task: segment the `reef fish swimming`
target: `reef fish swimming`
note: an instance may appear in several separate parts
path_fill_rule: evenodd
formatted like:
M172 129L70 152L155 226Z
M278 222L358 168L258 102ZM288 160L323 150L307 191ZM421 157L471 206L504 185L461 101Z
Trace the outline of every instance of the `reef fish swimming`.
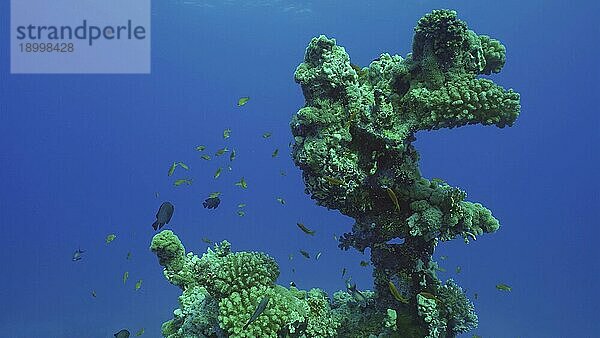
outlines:
M73 253L72 260L73 261L78 261L82 259L83 258L82 254L86 251L79 249L78 249Z
M258 305L256 309L251 317L248 322L244 325L243 330L246 330L249 325L253 322L263 313L267 306L269 301L269 296L265 296Z
M119 338L129 338L130 336L130 332L128 330L124 329L121 330L114 334L114 337Z
M163 203L162 203L156 215L156 220L152 225L153 228L156 232L156 230L160 230L164 225L169 223L173 214L174 210L174 205L169 202L165 202Z

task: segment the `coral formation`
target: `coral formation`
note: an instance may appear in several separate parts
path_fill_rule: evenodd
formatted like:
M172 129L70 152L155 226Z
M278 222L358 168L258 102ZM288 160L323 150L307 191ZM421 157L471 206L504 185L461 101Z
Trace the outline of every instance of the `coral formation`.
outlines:
M169 229L156 234L152 240L151 249L159 258L159 263L164 267L164 274L169 281L182 289L182 294L179 298L179 308L174 311L174 318L164 323L162 327L163 336L171 338L202 337L277 337L281 335L291 337L335 337L343 319L348 317L347 312L352 312L352 316L360 317L355 300L345 292L345 299L336 303L342 310L332 309L332 302L324 291L317 289L303 291L293 287L287 288L274 284L279 274L279 267L271 257L259 252L231 252L231 245L225 240L199 257L190 252L186 254L185 250L178 237ZM265 296L269 297L268 305L262 313L244 329L259 303Z
M467 201L465 192L439 179L427 179L421 176L418 165L419 156L413 144L416 132L476 124L494 125L500 128L512 125L520 111L519 93L506 89L481 76L499 72L505 64L506 48L498 41L474 32L450 10L435 10L420 19L415 29L412 52L405 58L395 55L383 54L367 67L361 68L351 63L348 53L332 39L322 36L312 39L306 51L304 62L296 70L295 79L301 85L306 103L292 119L291 127L295 140L292 157L302 171L307 193L321 205L356 219L352 231L343 235L340 248L371 249L378 312L385 314L388 308L397 312L398 322L407 320L425 329L427 337L450 337L477 327L477 318L470 302L454 281L443 284L436 276L437 263L432 260L433 250L439 242L461 237L467 242L483 234L498 231L499 223L488 209L478 203ZM389 282L400 286L400 292L410 301L402 305L389 292ZM401 239L403 244L390 244L393 239Z
M199 257L187 252L172 231L162 231L154 237L151 248L157 255L168 280L183 290L173 319L163 324L163 336L172 337L453 337L477 327L477 319L473 305L459 286L451 280L444 283L436 276L437 264L431 257L438 243L460 237L467 243L481 235L497 231L500 225L488 209L478 203L466 201L466 192L441 180L422 178L418 165L419 156L413 144L416 132L476 124L494 125L500 128L512 125L520 111L519 94L479 76L500 72L506 61L506 49L498 40L472 32L451 10L435 10L420 19L415 29L412 52L405 57L383 54L367 67L361 68L351 63L348 53L332 39L322 36L314 38L307 47L304 61L295 71L295 79L302 87L306 105L293 116L291 127L295 139L292 156L296 164L302 171L307 193L320 205L337 210L355 220L352 230L339 239L341 249L355 248L360 251L370 248L375 291L336 292L331 300L321 289L306 291L275 285L280 269L270 256L256 252L231 252L230 244L225 240ZM248 321L265 298L269 304L253 322Z

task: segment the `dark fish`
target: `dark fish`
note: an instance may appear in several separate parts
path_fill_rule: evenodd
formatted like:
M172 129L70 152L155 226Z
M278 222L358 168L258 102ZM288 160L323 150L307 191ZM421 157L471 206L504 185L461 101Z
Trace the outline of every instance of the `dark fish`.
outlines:
M297 225L303 232L309 235L314 235L315 233L315 231L308 228L302 223L299 223L298 221Z
M269 301L269 296L265 296L258 305L256 309L251 317L248 322L244 325L243 330L246 330L249 325L253 322L263 313L267 306Z
M160 230L164 225L169 223L173 214L174 210L174 206L169 202L165 202L163 203L162 203L156 215L156 220L152 225L154 230Z
M121 330L114 334L114 337L119 338L129 338L130 336L130 332L128 330L124 329Z
M79 248L74 252L72 257L72 261L77 261L82 259L83 258L82 255L85 251Z
M299 251L304 257L308 259L310 258L310 254L307 251L303 250L299 250Z
M214 324L213 329L217 338L227 338L227 336L224 332L219 325L219 323L218 322Z
M347 281L346 283L347 291L356 301L362 305L366 305L366 297L356 288L356 284L352 284L352 285Z
M211 209L215 209L219 206L220 202L221 202L219 197L208 197L203 203L204 208Z

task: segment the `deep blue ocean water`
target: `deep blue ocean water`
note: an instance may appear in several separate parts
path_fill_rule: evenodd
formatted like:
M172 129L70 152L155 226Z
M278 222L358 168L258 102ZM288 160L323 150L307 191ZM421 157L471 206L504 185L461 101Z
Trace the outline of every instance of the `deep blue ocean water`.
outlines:
M439 245L435 256L448 255L441 278L453 278L467 290L480 294L475 303L481 325L473 333L486 337L600 337L600 270L598 250L600 195L598 147L600 143L599 6L591 1L342 1L324 0L307 2L290 0L172 1L152 1L152 75L10 75L8 45L9 1L0 1L0 221L1 227L0 338L108 338L122 327L134 332L144 326L146 337L159 337L161 323L172 318L180 291L165 280L156 258L149 250L155 211L164 199L174 202L176 210L169 228L177 232L187 249L200 254L208 247L201 239L230 240L233 250L261 250L276 258L281 267L280 285L293 281L303 290L318 286L329 292L345 288L340 273L345 266L360 288L371 288L371 270L358 264L369 256L338 249L332 235L349 231L353 220L317 205L305 194L301 174L289 157L290 117L304 104L300 87L292 81L295 68L302 60L305 47L312 37L325 33L346 48L354 63L365 66L382 52L404 55L409 52L416 20L434 8L452 8L478 33L498 38L507 48L507 65L492 80L521 93L522 113L513 127L502 129L478 126L418 133L416 145L421 155L421 169L424 177L440 177L468 192L468 200L482 202L501 221L502 229L466 245L460 239ZM237 159L216 181L212 176L217 167L227 165L228 158L203 161L194 148L203 143L211 154L223 146L236 149ZM172 161L184 161L191 171L174 175L194 178L194 185L175 187L167 172ZM222 205L216 210L203 209L201 202L213 191L222 191ZM299 220L317 231L317 236L306 236L294 226ZM322 254L319 260L306 260L297 253L301 249ZM74 249L85 249L82 261L70 261ZM495 285L502 282L514 287L510 293L497 291ZM249 184L246 191L232 185L243 176ZM236 216L237 203L247 203L245 217ZM252 98L244 107L235 106L240 96ZM112 232L118 237L107 246L104 238ZM223 140L223 129L232 129L231 138ZM134 291L135 281L143 279L141 290ZM121 278L126 270L130 277L125 285ZM278 147L279 158L270 155ZM284 207L275 198L286 199ZM271 131L269 140L261 135Z

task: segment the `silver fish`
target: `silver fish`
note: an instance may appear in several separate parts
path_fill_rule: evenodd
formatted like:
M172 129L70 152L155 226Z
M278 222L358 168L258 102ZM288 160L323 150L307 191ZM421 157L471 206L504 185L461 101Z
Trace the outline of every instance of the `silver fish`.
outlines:
M246 330L249 325L253 322L263 313L267 306L269 301L269 296L265 296L258 305L255 311L247 323L244 325L243 330Z
M83 258L82 255L85 251L80 249L78 249L73 253L72 260L73 261L78 261L82 259Z

